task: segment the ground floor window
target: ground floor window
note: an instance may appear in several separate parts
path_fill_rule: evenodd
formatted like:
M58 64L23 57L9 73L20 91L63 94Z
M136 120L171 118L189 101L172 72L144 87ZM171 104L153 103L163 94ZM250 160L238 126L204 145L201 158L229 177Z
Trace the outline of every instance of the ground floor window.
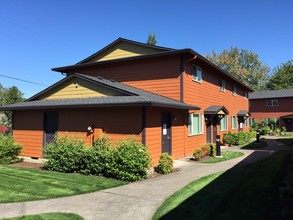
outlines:
M244 122L245 123L245 127L249 127L249 121L247 117Z
M237 129L237 117L236 116L233 116L231 117L232 129Z
M188 132L189 135L193 135L202 134L203 132L203 118L202 114L189 114Z
M221 120L220 123L220 129L221 131L225 131L228 130L228 118L226 114Z

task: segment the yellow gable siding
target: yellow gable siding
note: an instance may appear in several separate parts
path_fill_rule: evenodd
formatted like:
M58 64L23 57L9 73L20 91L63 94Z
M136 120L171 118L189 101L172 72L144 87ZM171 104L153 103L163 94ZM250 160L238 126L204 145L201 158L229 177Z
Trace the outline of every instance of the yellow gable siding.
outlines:
M150 48L138 45L125 42L121 42L117 44L116 44L99 54L98 54L87 61L85 63L103 61L129 57L142 55L160 52L162 52L163 51L155 48Z
M124 95L116 91L107 88L79 79L72 79L68 81L42 95L39 99L44 100L60 99L69 98L79 98L96 97L107 96L111 96Z

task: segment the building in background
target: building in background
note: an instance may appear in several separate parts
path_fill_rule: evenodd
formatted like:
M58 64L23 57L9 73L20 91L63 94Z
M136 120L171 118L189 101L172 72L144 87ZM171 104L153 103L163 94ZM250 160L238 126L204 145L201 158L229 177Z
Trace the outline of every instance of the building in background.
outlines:
M288 132L293 132L293 89L287 89L285 90L276 90L266 91L254 92L249 94L249 110L251 114L251 120L259 120L257 121L266 120L270 118L277 118L277 126L284 126Z

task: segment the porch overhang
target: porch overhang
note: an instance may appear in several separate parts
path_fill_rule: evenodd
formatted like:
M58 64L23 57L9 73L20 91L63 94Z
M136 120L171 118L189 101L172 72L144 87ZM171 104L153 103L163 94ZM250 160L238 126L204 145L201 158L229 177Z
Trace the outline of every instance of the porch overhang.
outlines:
M204 110L204 114L209 115L225 115L229 114L228 110L223 106L209 106L208 108Z
M248 110L240 110L237 114L238 117L249 117L251 115Z

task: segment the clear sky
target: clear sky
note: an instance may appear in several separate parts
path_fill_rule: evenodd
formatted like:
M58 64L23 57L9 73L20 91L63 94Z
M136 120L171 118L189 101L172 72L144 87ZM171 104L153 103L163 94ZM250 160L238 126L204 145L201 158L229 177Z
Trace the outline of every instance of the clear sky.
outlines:
M49 86L63 78L60 73L51 71L51 68L74 64L99 50L119 37L146 43L149 33L155 33L158 42L156 45L180 49L185 48L191 48L203 55L210 54L214 48L218 53L233 46L240 48L247 49L259 54L260 60L272 68L293 58L293 0L167 0L106 0L102 1L98 0L0 0L0 75L18 78ZM17 86L28 98L47 87L28 83L7 78L0 76L0 83L5 87Z

